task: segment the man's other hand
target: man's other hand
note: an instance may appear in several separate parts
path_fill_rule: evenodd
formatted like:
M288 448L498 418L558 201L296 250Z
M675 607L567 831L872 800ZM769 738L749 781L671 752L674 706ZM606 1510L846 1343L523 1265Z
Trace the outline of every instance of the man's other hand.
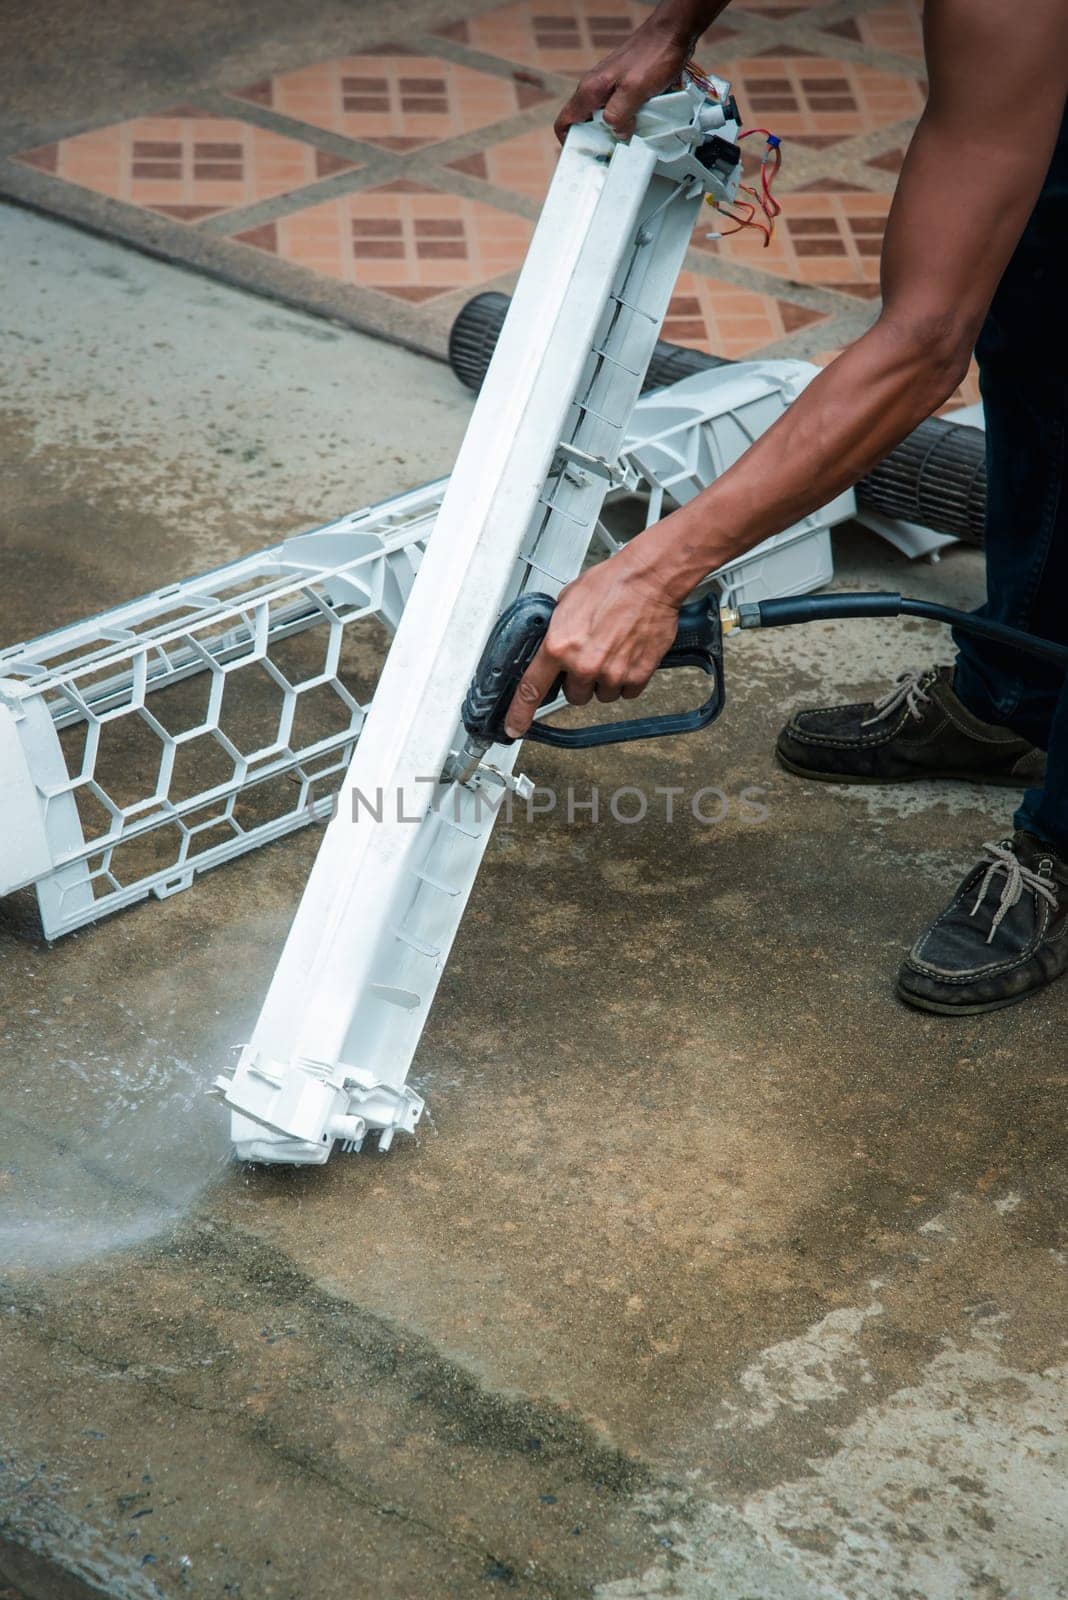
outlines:
M691 33L681 32L666 19L654 13L628 40L582 77L575 91L560 112L554 125L557 136L562 144L571 125L589 120L596 111L603 108L606 124L619 139L629 138L633 131L637 112L646 100L666 90L680 75L694 43Z
M543 642L520 682L506 716L505 729L511 738L523 737L558 674L565 674L564 692L570 704L585 705L594 697L603 702L638 697L672 645L676 636L678 610L649 573L638 571L625 550L582 575L562 591Z

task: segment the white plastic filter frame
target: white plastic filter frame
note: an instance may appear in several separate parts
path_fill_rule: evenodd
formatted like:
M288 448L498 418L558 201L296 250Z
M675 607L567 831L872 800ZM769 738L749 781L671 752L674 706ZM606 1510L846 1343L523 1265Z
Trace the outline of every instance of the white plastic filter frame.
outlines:
M35 885L44 935L52 940L150 895L163 898L189 886L196 874L327 815L364 721L370 696L358 699L346 681L342 652L350 635L369 620L395 630L441 501L442 485L433 484L208 573L162 589L101 615L0 653L0 742L4 756L0 842L0 895ZM131 774L122 774L123 795L115 792L115 763L102 761L110 741L144 769L139 790L129 799ZM314 630L316 663L298 673L283 661L284 644ZM261 728L253 734L240 729L244 681L252 674L263 674L252 704ZM172 718L175 691L199 678L199 711ZM179 770L205 762L212 770L202 783L182 783ZM271 689L277 712L270 727L263 686Z
M380 1150L417 1123L423 1102L406 1084L407 1074L497 814L485 795L511 784L517 746L493 746L468 784L441 776L464 740L458 712L485 639L504 606L525 590L555 593L582 568L607 489L621 478L616 462L705 188L729 192L694 156L710 109L700 94L688 89L650 102L630 143L619 144L596 122L570 130L525 265L459 454L422 567L380 678L375 700L253 1034L231 1077L216 1084L232 1112L231 1136L239 1156L257 1160L320 1164L336 1143L358 1149L369 1131L378 1130ZM386 810L357 824L353 803L360 795L386 796Z

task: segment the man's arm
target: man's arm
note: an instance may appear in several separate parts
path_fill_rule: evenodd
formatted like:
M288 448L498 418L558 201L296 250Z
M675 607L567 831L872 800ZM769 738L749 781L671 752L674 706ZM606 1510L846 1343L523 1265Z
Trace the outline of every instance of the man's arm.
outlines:
M551 683L564 670L568 699L577 704L639 695L673 640L677 607L705 575L824 504L853 483L951 395L962 378L991 299L1038 196L1056 139L1068 87L1068 53L1063 0L1035 0L1009 9L1002 0L928 0L924 25L931 94L906 156L887 226L881 268L883 308L875 325L817 377L781 418L716 483L563 590L542 648L521 683L507 718L510 733L522 734Z

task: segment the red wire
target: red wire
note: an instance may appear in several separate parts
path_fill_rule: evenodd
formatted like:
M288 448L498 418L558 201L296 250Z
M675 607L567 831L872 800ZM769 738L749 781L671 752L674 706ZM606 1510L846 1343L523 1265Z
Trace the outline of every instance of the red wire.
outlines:
M719 237L729 237L745 228L755 228L763 234L763 248L770 246L776 218L782 213L782 206L772 193L772 187L782 165L782 151L776 136L764 127L753 127L740 132L737 137L739 142L753 134L762 134L767 141L767 147L761 161L760 192L749 185L740 185L740 189L753 197L753 202L739 201L749 214L743 218L720 204L714 208L737 224L734 228L723 233ZM699 84L703 77L691 65L688 70ZM756 215L758 208L767 222L759 222Z
M717 204L715 209L735 222L738 226L720 235L722 237L729 237L747 227L752 227L761 231L764 236L765 248L770 242L770 231L765 225L755 219L757 207L747 201L738 202L745 207L748 213L746 217L740 217L721 204ZM755 192L747 189L750 193Z
M764 241L765 247L769 246L774 224L774 215L769 212L761 195L749 185L741 186L747 194L752 195L755 203L753 209L755 219L755 212L758 207L767 219L769 226L765 228L763 224L755 220L752 225L761 229L764 233L765 237Z
M782 207L772 193L772 187L781 167L782 161L781 147L776 138L766 128L757 127L745 130L738 135L739 141L751 134L761 134L767 139L767 148L761 160L760 193L747 186L745 190L753 195L768 224L764 238L765 247L769 246L776 218L781 214Z
M781 205L771 193L772 185L781 167L781 150L776 147L772 152L771 169L769 174L769 160L766 156L761 165L761 185L763 197L762 208L772 223L782 210Z

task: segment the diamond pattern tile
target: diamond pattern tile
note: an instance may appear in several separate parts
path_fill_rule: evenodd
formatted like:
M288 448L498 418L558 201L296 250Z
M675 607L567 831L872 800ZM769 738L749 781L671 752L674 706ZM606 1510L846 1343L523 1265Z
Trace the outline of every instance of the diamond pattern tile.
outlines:
M747 125L764 125L776 134L819 149L920 114L924 96L919 82L914 77L882 71L866 64L777 47L765 53L723 61L718 69L731 80Z
M601 60L608 52L626 40L637 25L648 16L651 8L634 0L519 0L436 30L442 36L464 43L485 53L558 73L579 73Z
M469 156L456 159L448 164L451 169L488 181L502 188L514 191L540 203L546 195L560 151L560 146L551 127L543 127L489 146Z
M326 276L370 288L409 302L421 303L458 288L477 286L522 264L534 226L525 219L484 204L402 179L281 217L273 223L235 234L239 241Z
M823 314L789 301L777 299L690 272L680 275L661 333L662 339L734 358L742 358L800 328L825 320Z
M894 0L894 2L869 12L860 11L856 16L821 25L823 30L835 36L860 44L869 49L880 50L923 60L922 13L922 0Z
M312 125L395 152L414 150L484 128L548 97L545 91L526 81L483 73L442 58L417 55L399 46L385 46L379 51L331 60L272 77L238 91L239 97Z
M187 222L282 195L340 171L353 169L354 163L235 119L219 118L197 109L182 109L93 130L23 154L18 160L101 194Z
M695 234L695 245L721 258L800 281L816 283L870 299L878 295L880 251L892 194L848 190L844 192L794 192L781 195L782 211L769 246L765 249L760 234L748 229L714 242L705 235L716 228L731 229L731 221L709 210L704 214L712 223Z
M896 146L869 158L866 165L875 171L884 174L890 174L895 180L900 172L905 158L905 148L901 146Z

